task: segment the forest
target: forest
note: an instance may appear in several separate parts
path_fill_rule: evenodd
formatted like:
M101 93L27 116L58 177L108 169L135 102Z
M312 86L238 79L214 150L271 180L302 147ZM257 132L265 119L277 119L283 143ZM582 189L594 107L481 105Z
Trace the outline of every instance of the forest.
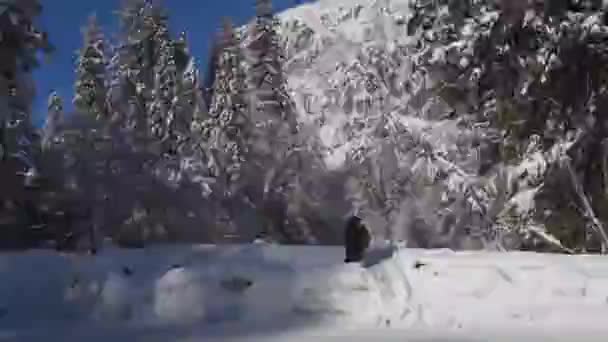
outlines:
M319 18L326 32L285 15L274 14L270 0L256 0L256 16L244 27L236 27L226 18L215 39L208 67L197 65L189 49L187 35L171 33L168 10L158 1L125 0L118 12L120 39L109 39L93 15L85 28L77 62L72 99L50 94L45 125L39 129L31 124L34 85L31 75L32 68L44 68L39 53L53 54L53 40L35 22L45 11L37 0L13 0L0 3L0 248L17 250L51 245L60 250L98 250L107 240L121 247L140 248L156 243L247 243L260 240L282 244L310 244L333 245L341 243L343 221L354 213L364 218L376 239L407 242L408 246L430 248L550 251L564 253L604 253L608 247L608 153L606 117L608 56L606 12L601 1L565 1L411 0L406 7L376 6L369 10L360 6ZM374 25L344 41L347 23L364 18ZM76 109L65 113L64 101L71 101Z

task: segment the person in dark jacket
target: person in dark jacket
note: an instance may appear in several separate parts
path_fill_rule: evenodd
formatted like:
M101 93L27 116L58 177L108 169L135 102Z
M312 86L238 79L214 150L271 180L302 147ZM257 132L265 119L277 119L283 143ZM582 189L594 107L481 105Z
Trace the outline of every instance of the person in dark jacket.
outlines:
M352 216L347 222L345 229L344 243L345 245L345 255L346 253L345 263L357 262L361 262L371 241L371 236L369 231L360 218L356 216Z

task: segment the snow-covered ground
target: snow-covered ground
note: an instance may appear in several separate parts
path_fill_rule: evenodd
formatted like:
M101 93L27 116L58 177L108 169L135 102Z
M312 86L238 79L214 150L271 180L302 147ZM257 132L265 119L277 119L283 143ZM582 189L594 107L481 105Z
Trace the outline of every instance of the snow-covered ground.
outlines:
M608 330L605 321L608 316L608 259L600 256L569 256L516 253L453 252L444 250L373 249L364 264L342 264L342 249L338 247L301 247L254 244L238 246L167 246L136 250L106 249L100 256L70 256L42 251L0 255L0 341L198 341L219 340L306 341L323 337L332 340L339 337L388 340L433 341L506 341L572 340L577 337L587 341L605 340Z

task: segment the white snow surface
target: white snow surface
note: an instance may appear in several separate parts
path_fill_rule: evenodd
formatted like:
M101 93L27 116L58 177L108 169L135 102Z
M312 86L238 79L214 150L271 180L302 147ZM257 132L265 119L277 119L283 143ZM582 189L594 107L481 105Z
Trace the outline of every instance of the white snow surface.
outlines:
M447 250L417 250L383 246L373 247L363 264L343 264L342 247L306 247L254 244L218 246L161 246L138 250L105 249L99 256L67 256L48 251L35 251L0 255L0 341L198 341L221 340L298 341L369 337L382 340L435 341L569 341L577 337L585 341L603 341L608 331L605 320L608 315L608 258L600 256L571 256L522 253L454 252Z

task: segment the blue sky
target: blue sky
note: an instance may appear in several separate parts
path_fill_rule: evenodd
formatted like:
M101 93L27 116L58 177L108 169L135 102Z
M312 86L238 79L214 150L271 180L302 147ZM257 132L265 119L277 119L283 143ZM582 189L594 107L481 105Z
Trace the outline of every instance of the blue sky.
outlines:
M36 125L40 124L46 112L46 99L51 90L56 90L64 99L67 109L71 109L71 100L73 92L74 69L76 54L82 43L81 30L90 14L95 13L100 23L109 35L116 29L116 19L114 13L121 0L41 0L44 10L43 14L39 19L40 26L48 31L51 39L57 50L48 62L43 63L42 67L34 72L37 88L37 96L34 108L33 119ZM212 36L217 32L223 16L231 17L236 25L241 25L253 17L255 0L164 0L164 5L168 8L171 21L171 28L173 32L186 31L191 50L196 58L201 64L201 72L206 69L206 62ZM298 0L273 0L274 9L279 11L306 1Z

